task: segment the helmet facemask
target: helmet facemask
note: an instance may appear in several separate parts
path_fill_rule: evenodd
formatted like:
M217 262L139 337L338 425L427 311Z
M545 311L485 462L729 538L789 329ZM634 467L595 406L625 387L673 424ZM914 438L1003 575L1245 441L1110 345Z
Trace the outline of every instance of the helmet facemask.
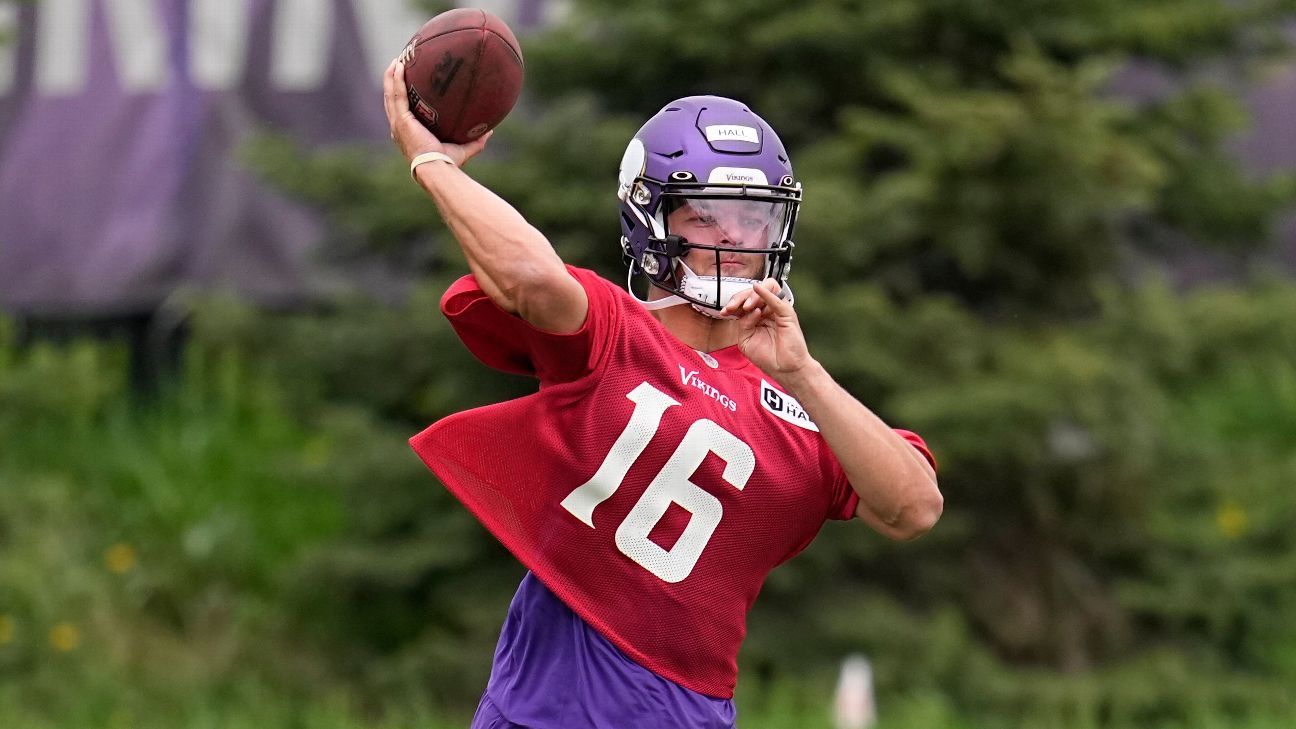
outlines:
M652 220L651 233L641 255L629 262L631 277L642 273L651 285L672 295L645 303L651 310L686 302L701 313L714 317L734 295L769 277L779 282L783 298L792 299L787 282L793 245L789 235L795 222L800 196L799 186L725 186L683 182L666 184L654 199L655 213L635 204L643 218ZM637 186L652 182L638 179ZM627 244L626 257L632 255Z

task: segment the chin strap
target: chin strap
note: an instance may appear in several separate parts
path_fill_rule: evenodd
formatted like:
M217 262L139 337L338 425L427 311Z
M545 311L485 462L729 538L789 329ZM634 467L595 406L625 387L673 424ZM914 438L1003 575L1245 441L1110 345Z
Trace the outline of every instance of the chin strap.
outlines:
M709 317L719 319L733 319L737 316L721 316L719 310L695 303L675 294L652 300L640 299L632 288L633 268L628 270L626 287L631 296L646 309L652 311L689 303L698 312ZM698 276L681 260L680 264L684 271L682 286L683 292L701 300L710 301L717 288L717 276ZM753 287L758 282L753 279L730 277L719 277L720 301L726 303L736 295ZM795 301L790 288L785 281L781 288L780 297L789 301Z
M634 291L632 284L634 273L632 268L627 271L627 281L626 288L630 296L647 310L658 310L681 304L687 304L691 303L680 297L672 294L662 298L651 300L640 299Z

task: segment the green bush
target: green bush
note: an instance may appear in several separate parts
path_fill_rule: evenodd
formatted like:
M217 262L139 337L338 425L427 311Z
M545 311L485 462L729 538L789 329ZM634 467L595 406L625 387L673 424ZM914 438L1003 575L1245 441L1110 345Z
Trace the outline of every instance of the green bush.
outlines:
M291 416L279 402L273 386L231 352L218 359L192 357L184 374L155 400L138 404L124 388L125 364L119 347L83 341L63 347L39 344L19 352L7 335L0 342L0 517L0 618L4 622L0 644L0 714L21 709L29 719L77 723L137 704L176 701L186 693L278 674L308 654L292 638L280 597L289 570L339 529L343 505L328 476L336 455L315 431Z

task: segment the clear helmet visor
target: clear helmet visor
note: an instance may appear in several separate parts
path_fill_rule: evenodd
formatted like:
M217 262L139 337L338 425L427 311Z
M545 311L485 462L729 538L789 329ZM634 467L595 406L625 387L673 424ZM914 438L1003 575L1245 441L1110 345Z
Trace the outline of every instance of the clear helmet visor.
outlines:
M692 246L704 246L730 249L765 250L776 248L786 237L789 203L778 199L765 200L731 197L681 197L668 198L664 223L667 235L680 235Z

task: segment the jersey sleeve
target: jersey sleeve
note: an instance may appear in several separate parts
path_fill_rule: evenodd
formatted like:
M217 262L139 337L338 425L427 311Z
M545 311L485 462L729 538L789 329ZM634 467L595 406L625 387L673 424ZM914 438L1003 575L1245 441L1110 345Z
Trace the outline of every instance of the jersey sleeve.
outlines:
M823 447L821 457L825 459L825 465L832 491L832 504L828 518L839 520L847 520L853 518L858 507L859 497L850 484L838 460L825 443ZM897 428L893 430L916 449L931 465L934 470L938 467L936 461L924 439L914 432Z
M578 331L567 334L548 332L535 327L520 317L503 310L483 291L473 275L466 275L455 282L441 298L441 309L460 339L474 356L486 365L503 372L535 376L543 383L572 382L594 371L607 349L619 315L619 302L607 281L592 271L568 265L568 272L584 287L588 300L586 320Z

